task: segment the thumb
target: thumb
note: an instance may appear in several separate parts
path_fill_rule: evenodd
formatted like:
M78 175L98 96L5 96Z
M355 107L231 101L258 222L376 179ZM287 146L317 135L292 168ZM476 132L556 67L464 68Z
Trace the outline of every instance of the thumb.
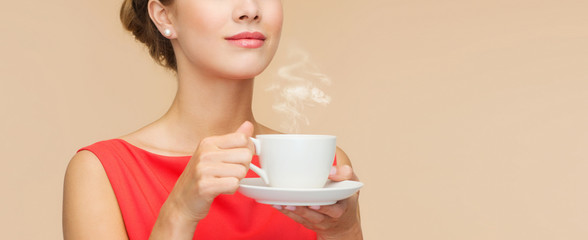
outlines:
M244 134L247 138L248 143L248 147L254 154L256 151L256 149L254 144L249 138L253 136L254 131L254 127L252 123L248 121L246 121L234 132Z
M354 173L353 174L353 169L348 165L343 165L341 166L332 166L331 172L329 176L329 179L333 181L340 181L349 180L353 179Z
M254 131L254 127L252 123L248 121L246 121L234 132L239 133L241 133L245 135L247 137L252 137Z

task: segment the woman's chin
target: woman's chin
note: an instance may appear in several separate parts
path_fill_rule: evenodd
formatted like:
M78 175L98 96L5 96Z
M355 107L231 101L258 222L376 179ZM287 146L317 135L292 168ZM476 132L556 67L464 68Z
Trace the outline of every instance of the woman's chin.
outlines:
M242 74L228 75L225 77L226 79L235 80L246 80L253 79L259 75L260 74L244 74L240 73Z
M253 67L239 68L234 68L229 71L225 72L225 78L230 79L240 80L243 79L252 79L261 74L265 69L265 67L262 68L258 66Z

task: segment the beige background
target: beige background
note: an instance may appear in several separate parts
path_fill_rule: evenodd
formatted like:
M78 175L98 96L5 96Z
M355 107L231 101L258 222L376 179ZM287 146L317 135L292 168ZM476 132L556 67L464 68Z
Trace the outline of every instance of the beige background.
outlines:
M257 81L254 106L257 119L278 128L282 119L270 109L275 98L266 89L276 77L277 68L292 62L288 55L289 49L298 48L308 52L313 63L334 82L324 89L333 98L330 106L306 109L311 125L302 127L303 132L336 134L339 144L350 155L357 173L365 184L360 198L365 239L588 239L588 28L587 1L560 0L542 1L523 0L449 1L419 0L303 1L285 0L286 18L282 44L273 64ZM61 239L61 201L64 170L69 159L77 149L96 141L119 136L153 120L163 113L173 97L175 85L172 76L154 64L142 48L122 28L118 19L119 1L5 1L0 18L1 41L0 88L0 150L2 157L0 168L2 231L3 239Z

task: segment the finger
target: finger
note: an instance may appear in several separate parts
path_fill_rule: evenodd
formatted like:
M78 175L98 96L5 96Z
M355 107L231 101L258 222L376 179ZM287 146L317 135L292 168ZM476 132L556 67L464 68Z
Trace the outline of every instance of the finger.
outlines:
M227 149L219 150L215 151L205 152L200 155L200 161L205 163L212 162L232 163L237 164L247 165L248 166L251 161L253 154L251 150L247 148L233 148L231 149Z
M295 211L294 209L300 207L288 206L283 206L285 207L280 207L282 208L278 210L290 218L299 223L306 226L310 226L311 224L311 223L301 216L300 216L293 212Z
M254 132L254 127L252 123L246 120L235 132L225 135L212 137L213 144L217 146L218 148L223 149L227 149L241 147L246 147L250 149L254 152L255 150L253 143L250 139Z
M233 194L238 189L240 180L236 178L232 177L226 177L222 178L208 178L202 179L198 182L198 186L199 194L207 198L213 198L221 194Z
M257 151L253 142L250 138L253 137L254 131L254 127L252 123L248 121L245 121L236 131L236 133L240 134L244 134L246 138L247 142L247 147L254 153Z
M296 209L292 212L297 215L302 217L303 218L307 221L313 224L318 224L324 221L327 216L326 215L314 210L310 209L307 207L296 207Z
M212 149L214 148L219 149L226 149L244 147L248 147L250 139L246 134L238 132L234 132L229 134L217 136L213 136L203 139L200 145L205 147L208 149Z
M219 182L220 187L219 188L220 193L223 194L233 194L237 191L239 187L240 179L238 179L234 177L225 177L223 178L217 178Z
M332 205L320 206L320 208L315 210L317 212L323 214L332 218L338 218L342 216L345 212L347 208L348 204L348 199L337 202L337 203Z
M246 121L234 132L237 133L241 133L245 135L247 137L252 137L254 132L254 127L252 123L248 121Z
M343 165L341 166L333 166L330 173L329 178L330 179L334 181L340 181L349 180L353 178L353 169L348 165Z
M209 164L203 164L199 165L198 170L198 174L204 178L216 178L233 177L239 179L241 179L245 177L248 171L248 167L241 164L214 163Z

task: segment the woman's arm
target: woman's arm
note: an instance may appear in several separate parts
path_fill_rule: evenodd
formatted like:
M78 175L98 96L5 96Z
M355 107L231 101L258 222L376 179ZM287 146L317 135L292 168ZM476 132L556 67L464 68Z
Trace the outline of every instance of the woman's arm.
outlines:
M196 151L188 163L161 209L150 235L150 239L192 239L198 222L206 216L214 199L220 194L231 194L237 191L240 180L246 176L254 149L253 144L249 138L253 133L253 125L249 122L244 122L236 132L220 136L207 137L201 141ZM91 152L81 151L71 161L66 174L64 193L63 222L65 239L128 239L118 203L106 174L100 162Z
M244 122L235 133L204 138L200 143L161 209L157 220L149 239L192 239L198 222L207 215L213 201L219 194L234 194L239 187L240 180L246 176L254 149L253 144L249 138L253 133L253 125L249 122Z
M88 151L81 151L73 157L68 166L65 177L63 211L63 225L64 239L128 239L121 213L116 197L103 167L98 158L92 153ZM171 205L169 200L162 208L152 232L151 239L192 239L196 226L196 221L183 217L181 208Z
M63 205L63 227L64 239L128 239L120 210L113 190L107 177L105 170L97 157L92 153L88 151L79 151L72 159L69 164L65 175Z

